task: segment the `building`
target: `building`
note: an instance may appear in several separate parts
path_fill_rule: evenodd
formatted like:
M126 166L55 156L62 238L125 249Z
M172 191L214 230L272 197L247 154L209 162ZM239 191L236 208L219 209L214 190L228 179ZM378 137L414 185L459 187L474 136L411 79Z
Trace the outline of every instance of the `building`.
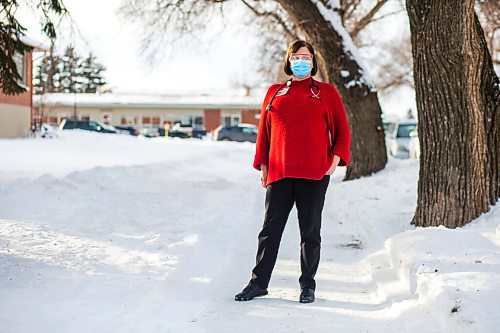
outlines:
M194 96L174 95L120 94L115 93L97 94L81 94L54 93L34 97L34 116L37 122L47 123L56 127L65 118L73 118L85 120L94 120L112 125L133 126L140 129L151 127L161 127L167 124L181 123L183 125L204 125L208 133L212 131L221 124L234 125L241 123L248 123L258 125L263 96L252 96L232 94L221 96L198 95Z
M22 54L16 54L14 57L18 70L22 79L22 84L27 88L27 92L17 95L6 95L0 89L0 138L20 138L25 137L33 124L33 52ZM36 41L27 37L22 39L24 43L35 48L35 51L46 51L47 47Z

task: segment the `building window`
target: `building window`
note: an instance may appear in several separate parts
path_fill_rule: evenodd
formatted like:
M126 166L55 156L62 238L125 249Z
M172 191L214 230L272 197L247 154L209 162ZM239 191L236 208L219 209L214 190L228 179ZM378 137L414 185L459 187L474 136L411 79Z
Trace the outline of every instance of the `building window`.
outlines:
M27 74L26 57L24 54L20 54L16 53L13 58L17 68L17 70L21 78L20 84L27 86Z
M194 116L194 124L197 125L202 125L204 124L203 119L203 117L201 116Z
M203 125L204 124L204 120L203 116L191 115L168 114L163 114L163 124L168 123L171 125L177 124L177 123L182 125L183 126ZM160 124L162 123L160 120Z
M143 116L142 119L142 123L143 127L160 127L161 122L161 118L158 116Z
M138 119L140 118L133 116L122 116L120 121L121 125L127 125L131 126L132 125L137 125L138 123Z
M112 122L112 115L109 113L106 113L102 114L102 119L104 124L110 125Z
M175 122L178 123L180 123L182 125L191 125L192 123L192 116L190 115L182 115L184 116L179 116L175 118Z
M237 126L241 121L240 115L231 115L227 116L222 116L221 123L222 125L227 126Z

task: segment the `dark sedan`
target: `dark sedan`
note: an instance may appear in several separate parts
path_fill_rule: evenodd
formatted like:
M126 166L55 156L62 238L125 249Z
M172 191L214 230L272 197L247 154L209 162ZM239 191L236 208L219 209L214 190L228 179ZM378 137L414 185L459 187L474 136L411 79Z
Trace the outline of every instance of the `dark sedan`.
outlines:
M215 128L213 136L213 140L220 141L235 141L242 142L247 141L256 143L257 131L257 126L250 124L240 124L235 126L225 126L221 125L216 130Z
M68 119L64 119L59 126L59 130L64 130L79 129L97 132L104 133L122 133L112 126L103 124L96 121L90 120L82 120Z

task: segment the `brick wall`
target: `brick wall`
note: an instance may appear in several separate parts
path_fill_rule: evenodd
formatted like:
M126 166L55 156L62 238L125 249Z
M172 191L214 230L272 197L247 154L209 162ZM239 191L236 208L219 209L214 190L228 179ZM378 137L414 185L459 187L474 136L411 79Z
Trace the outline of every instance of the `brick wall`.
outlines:
M205 109L204 112L204 125L206 129L207 132L210 132L217 128L220 124L221 110L219 109Z
M260 115L260 110L255 110L249 109L251 110L242 110L241 115L242 123L253 124L258 126L259 122L259 119L256 118L256 115Z

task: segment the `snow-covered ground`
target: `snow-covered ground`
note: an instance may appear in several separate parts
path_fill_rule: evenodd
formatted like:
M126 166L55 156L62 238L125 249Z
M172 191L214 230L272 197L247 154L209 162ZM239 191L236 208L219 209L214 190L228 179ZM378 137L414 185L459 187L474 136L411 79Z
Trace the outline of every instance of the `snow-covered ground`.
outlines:
M213 142L209 140L151 139L73 131L64 133L59 139L0 140L0 332L288 332L499 332L500 322L500 217L498 205L467 226L454 230L442 228L415 228L409 224L415 207L418 169L417 161L391 159L386 169L373 176L349 182L341 181L346 168L337 168L328 189L323 216L321 261L317 277L316 303L302 304L298 303L300 270L298 224L295 207L290 215L267 296L248 302L234 302L234 296L248 282L255 259L257 236L263 221L265 190L259 185L258 172L251 168L255 146L251 143Z

